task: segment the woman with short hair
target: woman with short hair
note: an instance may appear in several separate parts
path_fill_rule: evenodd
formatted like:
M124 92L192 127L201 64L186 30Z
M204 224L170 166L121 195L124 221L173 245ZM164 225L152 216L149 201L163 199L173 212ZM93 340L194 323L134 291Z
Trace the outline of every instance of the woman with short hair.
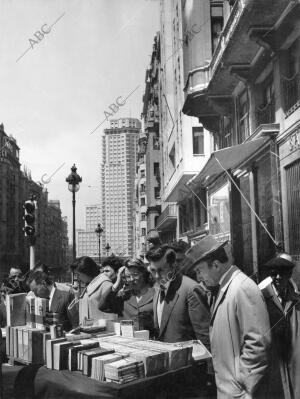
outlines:
M85 318L97 320L100 319L108 319L113 320L117 317L107 305L107 296L111 293L113 285L117 280L118 272L119 268L122 267L122 262L120 258L113 256L108 257L103 263L103 271L100 275L100 270L98 266L91 257L84 256L77 260L74 265L74 271L78 276L79 280L87 286L77 300L70 304L69 308L69 312L74 314L74 318L76 319L76 308L78 308L79 316L79 323L83 322Z
M119 276L113 288L114 293L110 294L109 302L118 314L120 319L133 320L134 324L135 330L149 330L151 336L153 336L154 331L153 310L153 304L154 290L151 285L150 280L150 275L144 262L140 259L130 259L125 262L125 267L119 270Z

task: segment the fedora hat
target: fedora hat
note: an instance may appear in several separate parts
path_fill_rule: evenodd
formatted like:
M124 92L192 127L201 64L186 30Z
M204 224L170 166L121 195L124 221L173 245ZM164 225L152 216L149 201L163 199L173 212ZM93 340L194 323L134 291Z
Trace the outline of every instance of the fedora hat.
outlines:
M289 254L285 253L281 253L274 258L267 262L264 266L265 269L274 269L278 268L282 269L283 268L288 269L292 269L295 267L295 263L293 262L292 258Z
M196 263L209 257L215 252L219 249L224 247L228 242L228 240L222 243L216 240L213 236L209 235L208 235L201 239L197 244L192 247L186 252L186 256L192 261L192 263L191 267L193 267Z

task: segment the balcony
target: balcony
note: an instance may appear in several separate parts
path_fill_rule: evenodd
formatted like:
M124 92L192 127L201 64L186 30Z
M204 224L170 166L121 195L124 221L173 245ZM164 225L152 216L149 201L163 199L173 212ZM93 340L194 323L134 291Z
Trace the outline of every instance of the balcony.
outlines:
M275 121L275 102L274 97L272 100L263 107L257 107L255 111L256 117L257 126L259 126L263 124L267 124L274 123Z
M286 116L287 116L294 112L300 105L300 73L298 72L299 73L295 73L293 77L289 78L282 76L281 79L282 90L284 103L284 109Z
M177 206L174 204L169 204L164 210L158 218L156 228L163 231L168 231L172 230L176 228L177 218Z

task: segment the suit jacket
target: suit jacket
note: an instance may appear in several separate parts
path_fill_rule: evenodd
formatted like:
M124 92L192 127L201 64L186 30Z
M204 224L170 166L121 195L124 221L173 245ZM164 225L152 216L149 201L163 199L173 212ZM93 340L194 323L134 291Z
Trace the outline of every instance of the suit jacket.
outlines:
M157 303L159 295L159 290L156 290L153 303L154 305L154 322L157 338L162 341L167 342L177 342L195 339L199 339L205 346L209 348L209 321L210 317L208 309L199 298L197 292L198 284L187 276L178 275L171 283L166 294L163 308L160 329L158 325L157 314Z
M148 290L142 297L138 303L135 295L131 295L128 299L123 302L123 308L121 312L121 319L129 319L134 321L135 329L138 330L149 330L151 337L154 333L153 307L153 299L155 291L151 286Z
M286 304L283 306L273 288L272 284L268 285L261 290L265 298L270 318L272 338L272 352L270 378L268 393L268 398L277 399L281 398L288 399L295 399L300 398L300 294L295 291L292 281L290 281Z
M269 359L270 337L270 324L266 306L261 292L255 283L234 265L222 281L212 314L210 333L212 355L218 393L218 399L247 398L266 398L265 394L261 392L259 386L262 381L267 369Z
M74 298L74 296L72 292L58 289L59 288L55 288L50 308L50 312L57 313L59 313L63 326L63 328L67 331L71 329L71 322L69 318L68 309L69 304L71 303Z

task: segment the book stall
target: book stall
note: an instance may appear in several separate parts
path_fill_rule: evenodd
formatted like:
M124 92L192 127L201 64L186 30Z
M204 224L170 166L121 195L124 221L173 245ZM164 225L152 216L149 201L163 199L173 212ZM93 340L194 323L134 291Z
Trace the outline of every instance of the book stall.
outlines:
M39 298L28 298L23 294L14 294L8 301L8 325L6 329L6 352L11 364L38 365L35 369L34 390L35 394L40 393L37 397L45 398L58 397L75 398L78 394L81 398L100 397L105 391L105 397L142 397L149 397L157 394L161 388L175 383L178 376L192 367L195 362L205 363L211 356L200 341L191 341L171 344L150 340L148 331L134 331L134 326L131 320L114 321L106 320L89 320L74 332L64 333L57 321L56 315L49 315L47 308L47 300Z

